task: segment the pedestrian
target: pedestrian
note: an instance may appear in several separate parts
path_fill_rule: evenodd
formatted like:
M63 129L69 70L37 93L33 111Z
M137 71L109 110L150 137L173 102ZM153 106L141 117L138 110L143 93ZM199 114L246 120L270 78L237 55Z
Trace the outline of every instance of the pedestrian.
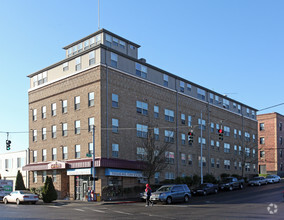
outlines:
M153 205L153 201L150 200L151 195L152 191L150 185L148 184L146 184L146 190L145 188L146 196L146 203L145 207L149 206L150 202L152 207Z

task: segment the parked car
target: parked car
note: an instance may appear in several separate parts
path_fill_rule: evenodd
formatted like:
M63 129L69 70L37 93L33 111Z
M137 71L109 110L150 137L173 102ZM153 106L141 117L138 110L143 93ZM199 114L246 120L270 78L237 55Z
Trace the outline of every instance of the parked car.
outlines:
M218 185L216 184L208 183L204 183L200 185L192 190L192 194L195 195L206 195L211 193L215 193L215 195L218 191Z
M191 193L190 190L186 184L176 184L174 185L164 185L159 188L156 192L153 192L150 198L153 202L163 202L169 204L170 204L173 202L181 201L188 202L191 197Z
M5 204L10 203L16 203L18 206L21 203L26 203L28 202L34 204L39 200L38 195L37 195L25 190L17 190L12 192L8 195L6 195L3 199L3 201Z
M140 193L140 198L142 201L146 200L147 196L146 192L142 192L144 193Z
M253 179L249 180L248 185L254 186L259 185L257 186L263 185L268 183L266 179L267 178L261 177L254 177Z
M270 183L279 183L281 179L278 175L268 175L266 178L267 182Z
M221 180L223 181L219 184L219 188L222 190L228 190L232 191L234 189L243 189L244 187L244 179L242 179L238 180L237 178L233 177L227 177L225 178Z

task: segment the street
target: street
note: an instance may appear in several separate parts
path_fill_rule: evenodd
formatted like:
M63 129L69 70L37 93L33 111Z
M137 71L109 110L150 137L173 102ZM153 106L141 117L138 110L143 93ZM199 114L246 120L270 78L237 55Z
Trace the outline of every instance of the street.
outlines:
M6 205L0 202L0 219L89 219L177 219L284 219L284 204L282 194L284 187L284 182L278 184L271 184L258 187L247 187L243 190L235 190L231 192L221 192L217 194L192 198L189 203L179 203L171 205L156 204L152 207L145 207L145 202L129 203L125 203L117 204L113 202L98 203L84 202L63 202L59 201L51 204L21 205L10 204Z

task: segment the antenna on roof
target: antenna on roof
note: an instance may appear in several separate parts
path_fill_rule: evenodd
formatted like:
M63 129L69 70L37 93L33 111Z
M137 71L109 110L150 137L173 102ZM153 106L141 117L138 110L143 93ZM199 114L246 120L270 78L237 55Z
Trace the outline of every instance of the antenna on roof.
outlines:
M100 29L100 0L98 0L98 29Z

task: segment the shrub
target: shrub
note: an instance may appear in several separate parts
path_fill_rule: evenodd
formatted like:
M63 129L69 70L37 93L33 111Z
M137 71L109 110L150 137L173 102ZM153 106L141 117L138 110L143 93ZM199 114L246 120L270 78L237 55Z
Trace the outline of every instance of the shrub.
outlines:
M214 184L217 183L217 179L215 178L216 177L211 174L206 174L203 178L203 182L214 183Z
M194 176L193 174L192 181L192 185L198 185L199 184L201 180L200 175L199 177L196 173Z
M24 184L23 178L21 173L19 169L17 175L16 179L15 190L25 190L26 188Z
M45 203L49 203L57 199L57 193L54 187L53 183L52 178L47 176L42 192L43 200Z
M226 173L223 173L219 176L221 176L221 179L223 179L230 176L230 175Z

